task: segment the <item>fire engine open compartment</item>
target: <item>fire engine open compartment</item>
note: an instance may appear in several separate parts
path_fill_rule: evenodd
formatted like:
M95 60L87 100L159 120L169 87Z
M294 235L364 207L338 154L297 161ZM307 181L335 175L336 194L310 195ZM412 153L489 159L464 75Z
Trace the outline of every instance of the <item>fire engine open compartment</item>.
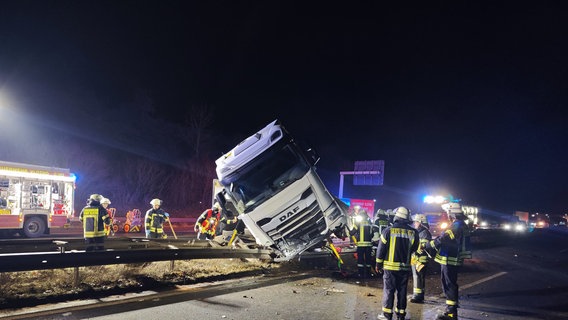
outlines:
M5 237L16 233L29 238L35 238L45 234L49 234L52 228L63 228L69 226L70 220L73 216L73 207L75 184L75 176L67 169L19 163L0 161L0 230Z

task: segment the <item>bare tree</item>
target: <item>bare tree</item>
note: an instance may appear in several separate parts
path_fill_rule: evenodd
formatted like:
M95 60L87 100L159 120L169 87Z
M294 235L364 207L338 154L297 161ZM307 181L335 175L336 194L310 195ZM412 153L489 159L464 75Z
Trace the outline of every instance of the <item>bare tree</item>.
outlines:
M200 153L202 145L208 142L210 135L210 131L214 122L213 112L212 108L205 105L198 106L192 106L185 117L185 129L183 136L186 141L196 156Z
M196 157L189 160L179 174L173 176L171 185L175 188L170 194L175 197L174 201L181 206L180 208L188 207L195 208L200 208L211 205L212 197L212 181L215 177L215 171L214 160L206 156Z

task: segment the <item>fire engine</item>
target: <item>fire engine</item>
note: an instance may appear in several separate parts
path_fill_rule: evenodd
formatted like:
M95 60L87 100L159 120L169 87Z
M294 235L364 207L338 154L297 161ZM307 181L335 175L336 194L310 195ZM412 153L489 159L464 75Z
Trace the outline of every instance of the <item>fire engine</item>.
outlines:
M76 176L67 169L28 164L0 161L0 233L5 236L10 236L17 233L24 237L33 238L39 237L44 234L49 234L51 229L69 227L70 220L74 215L73 204Z

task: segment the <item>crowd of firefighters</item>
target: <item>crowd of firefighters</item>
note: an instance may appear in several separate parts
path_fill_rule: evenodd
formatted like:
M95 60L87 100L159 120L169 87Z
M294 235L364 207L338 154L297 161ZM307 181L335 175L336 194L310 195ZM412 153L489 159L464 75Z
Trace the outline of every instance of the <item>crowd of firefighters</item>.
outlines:
M407 207L399 207L393 210L377 210L373 221L361 206L355 206L351 217L350 236L357 249L357 258L358 278L370 278L377 275L382 276L383 286L382 311L377 318L391 320L396 315L397 320L404 320L407 316L407 289L410 273L413 279L413 294L409 302L423 304L425 295L425 267L431 259L440 264L442 288L446 297L446 310L436 319L445 320L457 319L458 297L458 271L464 260L471 257L469 230L464 213L458 203L451 202L442 205L452 224L437 237L432 239L427 218L424 214L411 214ZM104 250L104 240L109 234L109 229L114 218L114 211L109 208L110 200L98 194L92 194L80 214L86 245L86 251L97 251ZM220 232L230 244L239 229L243 229L236 216L230 212L224 212L219 204L215 203L211 208L207 209L198 217L194 227L198 240L213 240ZM152 207L145 212L144 223L146 237L153 239L165 238L164 225L167 221L175 237L168 213L161 208L162 203L161 199L154 199L149 202Z
M429 225L426 214L411 214L407 207L399 207L393 210L378 209L372 221L367 212L359 206L354 207L350 232L353 243L357 246L357 258L358 278L369 278L375 275L382 276L383 286L382 309L377 319L394 319L403 320L407 318L407 287L410 275L412 272L413 293L410 299L410 303L424 303L426 266L431 259L440 264L442 288L446 298L446 310L436 317L440 320L458 319L458 271L464 260L471 258L470 231L464 214L459 203L451 202L442 205L442 209L447 212L452 224L437 237L433 239L429 229Z
M116 224L115 215L115 208L108 208L111 203L110 199L98 194L93 194L88 198L86 206L82 210L79 217L83 225L84 235L87 245L86 250L91 251L104 250L104 238L114 234ZM204 240L213 240L215 236L224 231L230 231L233 236L233 231L245 229L243 227L238 227L238 219L229 211L221 214L222 210L219 204L215 203L213 207L205 210L198 218L194 226L194 230L197 234L197 239ZM165 223L168 223L173 234L177 238L169 217L169 213L165 212L162 208L162 200L156 198L150 201L151 208L145 213L143 222L146 238L155 239L167 238L164 228ZM135 209L127 213L127 221L124 228L127 233L126 226L135 231L139 231L139 225L129 226L139 218L135 216L139 211Z

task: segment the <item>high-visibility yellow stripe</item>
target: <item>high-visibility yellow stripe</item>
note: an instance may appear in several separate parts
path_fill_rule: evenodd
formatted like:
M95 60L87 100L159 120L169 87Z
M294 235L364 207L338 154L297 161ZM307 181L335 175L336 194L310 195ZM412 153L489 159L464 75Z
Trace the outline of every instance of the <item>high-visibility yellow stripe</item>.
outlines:
M390 241L391 239L389 246L389 255L387 260L390 261L394 261L394 257L396 244L396 237L393 237L391 233Z

